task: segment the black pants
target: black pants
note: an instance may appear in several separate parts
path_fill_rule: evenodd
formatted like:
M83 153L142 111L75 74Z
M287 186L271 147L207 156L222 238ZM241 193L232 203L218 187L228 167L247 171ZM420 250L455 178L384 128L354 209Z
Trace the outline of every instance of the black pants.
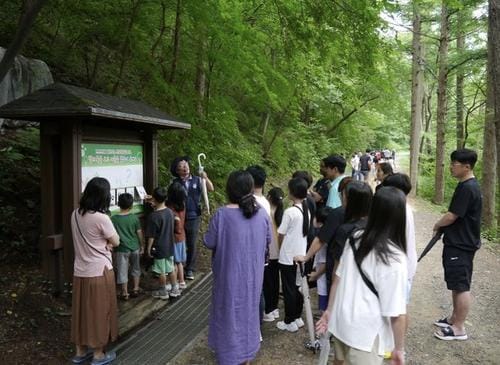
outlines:
M265 313L269 313L273 311L278 308L279 294L279 266L277 258L276 260L269 260L268 266L265 266L264 275L263 288L265 303Z
M283 291L284 297L285 317L284 321L287 325L292 322L301 316L303 308L303 298L296 284L296 270L297 270L295 265L287 265L279 264L280 271Z
M195 271L196 267L197 247L196 248L198 235L201 219L201 217L198 217L194 219L187 219L185 222L186 244L186 248L187 254L185 271Z

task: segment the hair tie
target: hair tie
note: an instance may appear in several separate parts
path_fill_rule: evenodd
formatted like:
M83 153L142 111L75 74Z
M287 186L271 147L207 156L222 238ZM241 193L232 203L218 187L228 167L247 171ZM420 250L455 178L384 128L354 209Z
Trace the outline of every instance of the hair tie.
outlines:
M245 200L253 196L253 193L249 193L245 195L243 196L242 196L240 200Z

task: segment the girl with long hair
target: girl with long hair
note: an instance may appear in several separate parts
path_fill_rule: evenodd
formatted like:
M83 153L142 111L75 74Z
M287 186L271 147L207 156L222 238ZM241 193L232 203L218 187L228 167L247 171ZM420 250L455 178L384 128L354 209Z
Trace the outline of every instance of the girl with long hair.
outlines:
M375 195L372 202L365 230L356 232L347 241L332 285L330 305L317 324L317 331L322 332L328 330L334 337L335 357L337 361L344 361L348 364L383 364L384 349L392 348L392 364L404 364L403 352L405 328L407 277L405 225L406 221L405 195L398 189L391 187L382 187Z
M278 243L280 247L279 260L279 265L284 297L285 311L285 316L284 320L277 323L277 329L295 332L304 325L301 315L303 307L303 299L296 284L296 267L293 258L298 255L305 255L307 247L307 235L309 231L309 223L310 223L308 206L306 201L308 184L303 178L293 178L288 182L289 197L293 205L285 210L281 224L278 229Z
M274 187L268 191L267 198L271 207L271 218L273 231L273 235L271 243L269 247L269 259L264 272L264 285L263 289L265 301L265 312L262 320L266 322L271 322L279 318L279 311L278 307L279 297L279 266L278 261L279 257L278 238L277 228L281 224L284 211L284 194L281 188L277 187Z
M208 230L204 237L205 246L212 250L213 285L209 327L209 346L215 352L218 364L229 365L248 363L254 359L260 347L259 301L261 296L266 256L272 236L272 225L268 214L257 204L253 193L254 183L251 175L244 171L234 171L229 176L226 187L226 193L229 201L227 205L218 209L209 224Z

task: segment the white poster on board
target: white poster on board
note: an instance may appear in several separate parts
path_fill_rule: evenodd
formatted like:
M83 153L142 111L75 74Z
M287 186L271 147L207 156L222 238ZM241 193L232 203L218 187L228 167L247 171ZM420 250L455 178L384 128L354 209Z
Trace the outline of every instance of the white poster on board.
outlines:
M118 194L129 190L133 194L135 187L143 186L143 145L137 145L105 144L87 143L82 143L81 157L82 165L82 192L88 181L94 177L102 177L107 179L110 183L112 192L118 193L113 200L113 206L109 209L115 212Z

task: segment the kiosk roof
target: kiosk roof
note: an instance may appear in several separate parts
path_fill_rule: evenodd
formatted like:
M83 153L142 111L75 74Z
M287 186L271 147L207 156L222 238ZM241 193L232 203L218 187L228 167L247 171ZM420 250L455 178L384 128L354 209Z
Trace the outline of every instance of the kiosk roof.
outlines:
M153 125L160 129L171 128L190 129L192 125L180 121L166 114L158 109L141 102L101 93L87 89L62 83L54 83L25 96L10 102L0 107L0 117L4 118L42 122L49 119L60 118L83 118L117 120L121 120Z

